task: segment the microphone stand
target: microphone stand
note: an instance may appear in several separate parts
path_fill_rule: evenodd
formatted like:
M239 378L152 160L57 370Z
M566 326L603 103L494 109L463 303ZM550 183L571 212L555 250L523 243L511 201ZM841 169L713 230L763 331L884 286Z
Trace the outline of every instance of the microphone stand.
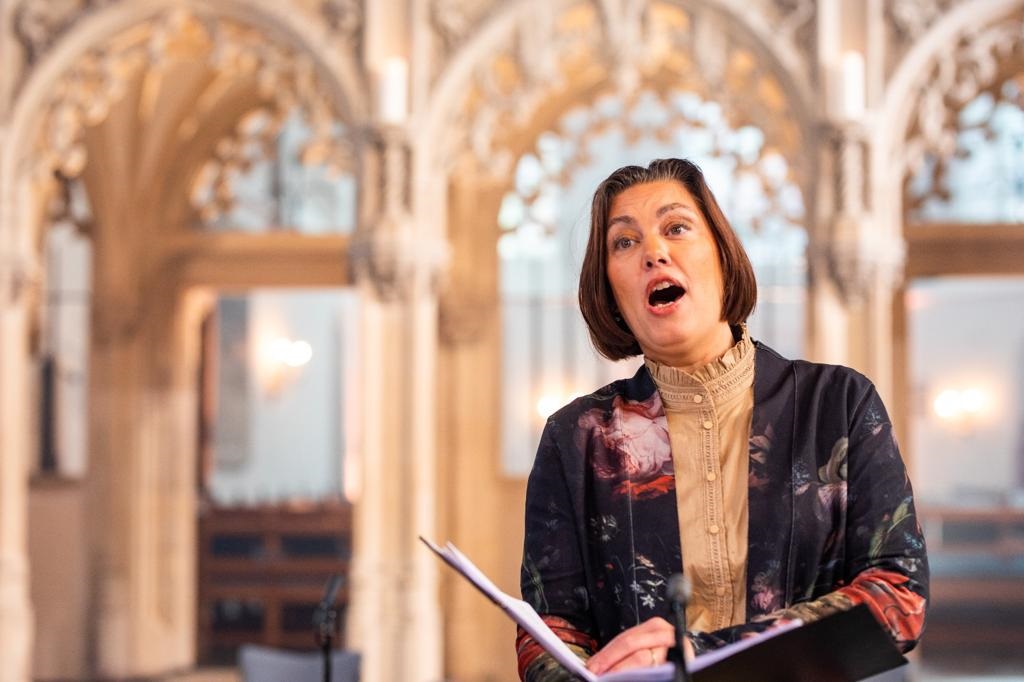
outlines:
M335 574L328 580L323 598L315 610L313 618L314 636L321 649L323 662L323 682L331 682L331 657L332 641L338 625L338 615L337 610L334 606L342 581L341 575Z
M675 664L674 682L692 682L685 658L686 619L686 608L691 592L691 584L683 573L672 574L668 582L667 595L671 604L675 638L675 644L674 651L669 653Z

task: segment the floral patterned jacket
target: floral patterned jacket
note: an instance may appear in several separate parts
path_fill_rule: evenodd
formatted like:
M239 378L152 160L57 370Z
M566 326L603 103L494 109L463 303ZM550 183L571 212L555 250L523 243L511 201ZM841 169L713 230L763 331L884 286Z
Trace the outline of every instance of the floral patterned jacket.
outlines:
M749 515L746 623L718 631L689 633L698 654L736 640L745 633L765 630L781 618L812 619L865 602L903 651L913 647L922 633L928 593L928 568L922 533L915 512L911 488L884 406L869 380L849 368L787 360L758 342L755 353L754 406L749 444ZM668 577L682 567L671 452L666 419L658 391L646 367L641 367L634 377L611 384L562 408L548 420L527 486L525 542L521 576L522 597L584 658L590 655L623 630L656 616L671 618L664 591ZM531 682L571 678L521 629L517 641L520 677Z

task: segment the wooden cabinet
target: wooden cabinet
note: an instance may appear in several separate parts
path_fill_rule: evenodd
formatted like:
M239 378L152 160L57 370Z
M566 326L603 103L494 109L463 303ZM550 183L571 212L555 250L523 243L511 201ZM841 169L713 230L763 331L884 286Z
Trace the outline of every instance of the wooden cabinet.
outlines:
M341 502L311 506L281 506L250 508L208 507L201 512L199 520L198 653L201 663L233 662L238 645L249 643L309 651L316 647L312 623L313 614L331 575L339 572L344 578L337 602L343 615L348 599L347 580L351 549L351 507ZM344 639L343 631L338 638L339 645Z

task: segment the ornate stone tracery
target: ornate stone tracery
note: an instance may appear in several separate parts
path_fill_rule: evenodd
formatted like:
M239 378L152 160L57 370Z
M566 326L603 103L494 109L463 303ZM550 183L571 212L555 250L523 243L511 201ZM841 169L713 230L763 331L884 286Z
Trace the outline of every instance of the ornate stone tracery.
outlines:
M384 127L378 134L369 136L364 152L373 156L373 162L365 164L370 176L365 179L363 220L350 245L349 257L356 279L370 283L379 299L386 302L406 300L415 292L436 293L441 273L448 260L448 248L443 239L418 231L410 209L410 149L403 130L393 127Z
M279 154L278 139L287 122L291 110L280 107L262 107L251 112L240 120L232 135L222 138L215 147L213 157L204 164L194 181L190 195L190 203L198 214L201 223L208 225L229 214L237 206L238 199L235 194L236 178L252 169L255 164L275 158ZM358 167L353 140L343 132L336 130L335 121L328 119L322 121L299 151L297 160L303 165L324 167L333 177L356 172ZM304 114L304 109L297 107Z
M1024 69L1024 14L1018 12L992 25L969 30L960 35L954 49L940 53L931 69L923 75L921 93L918 99L917 115L911 122L902 156L901 175L905 177L920 166L926 155L933 154L941 159L955 154L959 111L980 93L989 92L996 97L1005 77Z
M31 0L21 0L13 10L14 32L22 47L26 63L30 66L35 63L73 26L85 15L119 0L50 0L46 2L38 2Z
M323 0L320 9L321 15L330 27L339 33L344 40L351 43L358 49L361 31L363 24L363 9L360 0Z
M459 47L468 34L470 29L485 13L486 9L480 7L486 3L471 3L464 0L433 0L430 5L430 16L432 25L440 43L439 56L443 58L451 53Z
M963 0L893 0L885 4L887 23L896 42L904 44L919 38L949 9Z
M989 145L1007 144L1014 149L1014 141L999 137L1005 131L1006 114L1015 110L1024 113L1024 69L1016 75L982 89L960 112L956 119L956 146L953 154L942 156L932 153L926 155L928 163L920 169L905 193L905 212L915 220L921 220L927 203L933 208L943 204L953 209L954 203L965 194L962 187L955 187L950 175L954 164L961 161L970 160L978 154L977 142L983 138ZM1020 180L1011 175L1000 173L1000 177L977 177L979 185L986 180L995 185L1003 185L1005 190L1017 183L1017 195L1024 195L1024 190L1019 188ZM985 212L997 212L997 206L990 203ZM1018 167L1024 168L1024 160L1017 156ZM995 197L986 191L986 201L990 201ZM968 135L974 143L965 142Z
M510 12L517 12L515 48L503 47L516 57L519 65L529 72L535 64L553 64L552 55L565 45L551 44L575 29L584 29L596 37L594 57L605 65L619 84L627 89L638 82L638 69L657 61L672 36L671 28L680 28L669 16L681 14L691 17L695 25L704 21L722 28L750 21L748 28L764 40L806 87L815 77L814 56L816 51L815 2L811 0L761 0L738 7L727 0L708 3L706 7L688 1L566 0L550 2L522 0L516 9L506 8ZM453 57L468 41L474 30L496 14L500 3L465 0L435 0L429 5L434 47L431 79L436 81ZM557 77L556 71L537 71Z
M886 290L897 285L902 278L905 259L905 249L902 243L879 239L877 231L875 208L869 189L870 185L868 158L870 147L867 130L858 123L850 122L829 128L828 149L832 162L834 204L827 239L814 243L811 255L812 271L824 269L835 286L842 301L851 306L862 303L870 293L880 286Z
M669 2L630 4L629 11L611 15L623 3L605 3L600 13L589 3L578 3L559 8L550 2L527 16L494 57L476 68L471 84L444 133L448 136L442 145L445 166L451 169L467 149L483 170L497 177L508 176L515 155L509 145L515 145L512 131L521 130L540 108L567 98L567 82L577 88L636 93L642 81L660 88L669 86L713 96L734 119L735 126L756 121L783 150L800 150L802 133L787 92L768 66L721 25L721 16L715 12L690 13ZM806 169L799 169L802 182L810 179ZM528 51L532 56L528 62L517 58Z
M41 177L54 168L68 178L78 177L85 165L84 129L105 119L112 105L120 99L129 80L170 60L183 48L207 53L210 67L237 78L249 75L256 78L265 116L258 111L242 119L234 134L221 141L192 194L194 207L208 218L230 208L232 199L228 177L262 155L271 156L271 144L288 112L301 109L312 128L312 136L302 153L302 162L342 169L354 166L350 140L337 135L332 125L338 117L323 94L325 88L310 58L265 39L259 31L228 20L199 16L184 9L165 13L118 36L103 47L90 50L56 86L36 146L35 164ZM183 125L198 127L197 119Z

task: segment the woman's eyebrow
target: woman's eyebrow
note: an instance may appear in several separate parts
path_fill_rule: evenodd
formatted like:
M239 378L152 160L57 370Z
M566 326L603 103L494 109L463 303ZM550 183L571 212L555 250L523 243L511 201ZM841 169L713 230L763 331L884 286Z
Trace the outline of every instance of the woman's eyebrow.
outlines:
M674 202L663 206L658 209L656 213L656 218L661 218L667 213L676 210L696 216L697 214L693 208L685 204ZM610 218L606 229L609 229L615 225L621 223L630 226L637 225L636 219L629 215L621 215Z
M636 225L636 220L632 216L626 215L612 217L608 222L606 229L610 229L613 226L618 223L623 223L627 225Z
M676 203L667 204L659 208L656 214L657 217L660 218L670 211L678 210L695 215L697 214L692 208L684 204L676 202Z

